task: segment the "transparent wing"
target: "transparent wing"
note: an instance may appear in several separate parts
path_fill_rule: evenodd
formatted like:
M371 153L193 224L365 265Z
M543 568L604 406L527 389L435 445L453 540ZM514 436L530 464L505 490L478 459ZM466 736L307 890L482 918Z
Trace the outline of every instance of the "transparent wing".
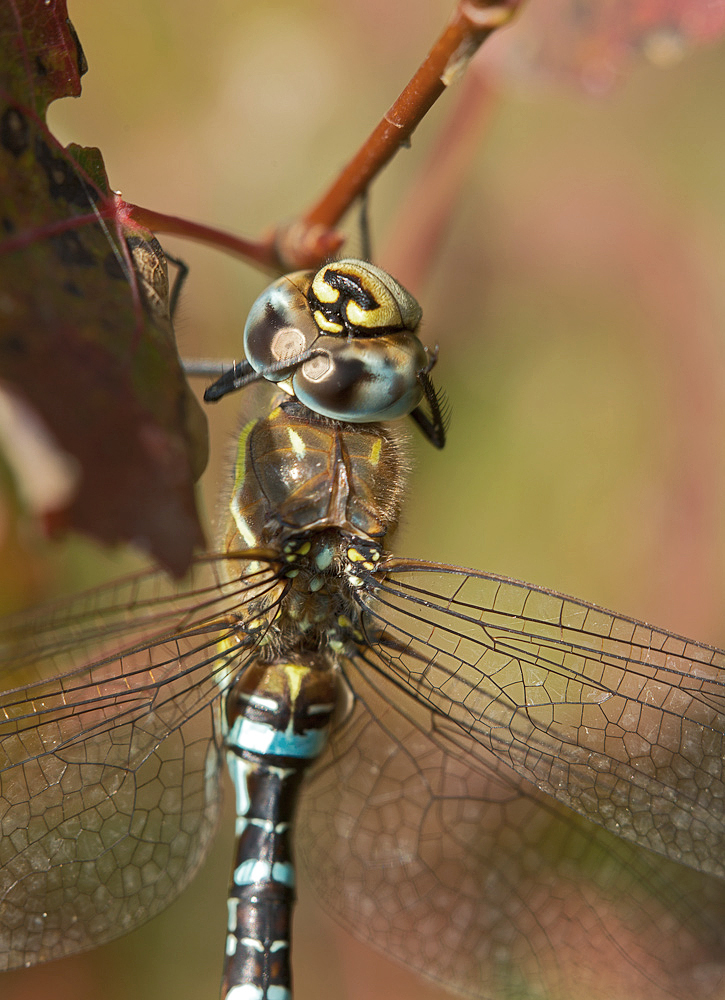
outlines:
M221 695L252 646L242 624L250 601L275 604L280 586L271 569L248 570L244 561L237 580L221 580L213 562L198 564L193 577L180 588L170 585L160 573L144 573L43 610L43 618L21 616L4 623L0 639L0 678L24 679L24 685L0 695L0 969L52 959L96 945L124 933L155 914L180 892L202 860L216 823L219 800L220 737L216 722Z
M725 784L723 777L725 718L725 653L567 597L496 576L426 563L389 559L383 581L370 577L360 594L382 667L398 686L431 710L428 728L434 741L448 753L489 760L490 754L553 798L617 835L692 868L725 877Z
M536 790L469 735L448 743L435 729L435 710L402 692L397 679L371 651L344 668L356 698L352 714L336 732L303 797L295 842L323 903L353 934L454 991L490 1000L665 1000L714 1000L725 995L725 883L625 842Z

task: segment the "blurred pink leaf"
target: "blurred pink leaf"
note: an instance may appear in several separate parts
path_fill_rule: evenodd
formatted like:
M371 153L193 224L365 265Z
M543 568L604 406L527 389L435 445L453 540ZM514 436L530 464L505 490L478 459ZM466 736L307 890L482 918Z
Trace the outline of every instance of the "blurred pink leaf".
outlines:
M695 46L713 42L725 33L725 4L704 0L530 0L513 31L508 34L508 49L503 61L516 71L533 71L553 77L571 80L594 92L606 91L625 72L634 57L641 56L656 64L665 65L677 60Z

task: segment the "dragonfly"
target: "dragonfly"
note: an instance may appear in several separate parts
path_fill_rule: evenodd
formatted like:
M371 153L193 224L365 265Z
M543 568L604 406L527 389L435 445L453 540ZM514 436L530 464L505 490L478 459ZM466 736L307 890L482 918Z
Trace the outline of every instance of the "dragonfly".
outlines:
M237 816L221 994L223 1000L290 1000L292 915L296 858L304 863L324 904L353 934L457 994L494 1000L533 998L710 998L725 994L722 969L725 956L725 653L573 598L493 574L393 555L389 544L405 500L409 458L403 418L409 417L436 448L446 441L446 411L430 377L437 355L419 340L421 307L390 275L366 261L346 259L277 279L253 304L244 332L245 356L206 391L212 401L262 379L276 386L268 407L240 435L219 551L201 556L180 585L153 568L0 624L0 968L10 970L104 944L154 916L182 891L200 865L217 828L224 770L234 785Z

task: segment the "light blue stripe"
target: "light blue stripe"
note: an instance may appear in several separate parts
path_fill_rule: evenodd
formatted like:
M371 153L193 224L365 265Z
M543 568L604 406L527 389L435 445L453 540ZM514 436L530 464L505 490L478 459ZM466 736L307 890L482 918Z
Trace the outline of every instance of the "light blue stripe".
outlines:
M236 805L236 812L237 816L244 817L248 814L250 807L250 803L247 784L247 777L251 770L250 765L236 754L232 752L227 752L226 756L228 768L235 789Z
M236 885L246 885L270 881L293 888L295 884L295 875L293 866L289 863L281 862L272 863L256 859L248 859L235 869L233 878Z
M262 755L266 754L304 759L313 759L319 756L327 740L327 730L311 729L302 734L294 733L291 722L284 732L280 732L270 725L249 720L240 716L234 721L226 740L227 744L242 752L246 751Z

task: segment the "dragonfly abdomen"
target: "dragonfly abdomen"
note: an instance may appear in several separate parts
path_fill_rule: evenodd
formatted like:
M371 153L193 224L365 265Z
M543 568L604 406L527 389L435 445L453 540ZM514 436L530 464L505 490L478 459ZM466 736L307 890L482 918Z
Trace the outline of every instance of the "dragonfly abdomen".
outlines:
M236 792L236 852L228 903L228 930L222 997L231 1000L252 996L260 1000L283 1000L291 995L290 938L292 909L295 899L295 876L290 836L303 774L325 747L336 700L336 674L325 657L306 656L304 664L287 660L270 663L256 662L249 664L227 697L227 761Z

